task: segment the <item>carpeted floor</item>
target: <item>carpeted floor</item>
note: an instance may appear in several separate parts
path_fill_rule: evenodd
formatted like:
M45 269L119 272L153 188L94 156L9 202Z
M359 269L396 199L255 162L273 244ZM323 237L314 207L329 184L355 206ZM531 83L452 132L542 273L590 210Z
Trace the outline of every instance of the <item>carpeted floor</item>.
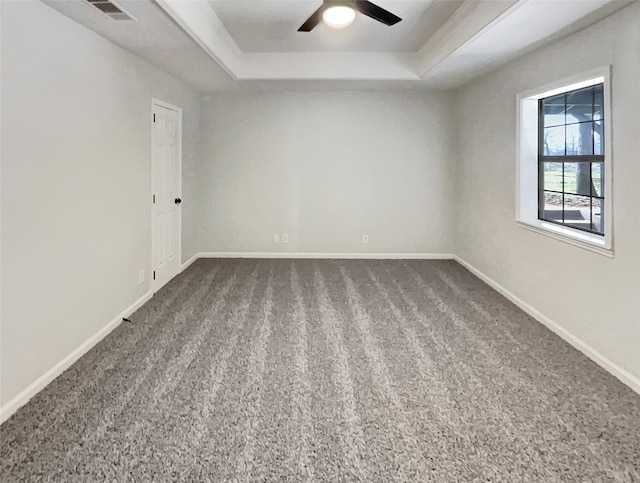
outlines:
M75 365L47 387L1 427L0 480L5 481L384 481L638 481L640 477L640 397L452 261L198 260Z

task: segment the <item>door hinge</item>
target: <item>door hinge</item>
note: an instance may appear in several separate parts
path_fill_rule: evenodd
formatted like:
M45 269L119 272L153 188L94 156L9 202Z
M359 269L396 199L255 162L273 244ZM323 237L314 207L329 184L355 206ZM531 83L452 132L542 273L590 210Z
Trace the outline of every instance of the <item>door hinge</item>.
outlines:
M154 112L153 117L153 121L155 124L156 120L156 115Z
M153 204L155 204L156 200L156 198L155 194L151 196L153 196Z
M153 274L153 280L157 279L156 278L156 272L154 269Z

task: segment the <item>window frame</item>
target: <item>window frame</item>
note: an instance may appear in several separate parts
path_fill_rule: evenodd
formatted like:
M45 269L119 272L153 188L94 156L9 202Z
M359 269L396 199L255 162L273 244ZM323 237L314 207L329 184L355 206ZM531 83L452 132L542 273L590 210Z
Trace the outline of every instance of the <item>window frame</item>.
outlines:
M582 248L613 257L613 193L612 189L614 172L612 152L613 139L612 134L611 95L611 68L608 66L579 74L533 89L517 94L516 213L516 222L521 227ZM540 127L539 110L539 100L548 97L595 85L603 83L603 116L605 121L603 126L604 150L604 187L605 198L603 218L604 222L604 236L560 224L538 219L539 209L539 131Z
M601 189L602 196L594 196L592 176L594 163L602 164L601 173L601 179L606 177L607 172L604 152L601 148L601 154L595 154L595 140L594 136L596 123L600 121L602 128L602 146L606 147L608 140L604 138L604 126L609 120L605 119L604 104L602 108L602 116L599 120L593 119L593 111L591 120L574 123L567 123L566 118L563 124L554 125L550 128L564 127L565 137L565 155L550 155L544 154L544 133L549 126L545 126L545 119L544 104L546 100L557 98L561 94L557 94L538 99L539 110L538 115L538 220L559 225L564 227L569 226L574 229L601 236L606 232L606 226L599 232L593 229L593 199L599 199L602 207L606 208L606 193ZM545 217L545 193L554 193L562 195L563 203L563 220L565 209L564 200L567 195L572 196L589 197L590 224L588 228L580 228L576 226L567 225L566 221L558 221ZM564 183L564 176L567 164L589 163L589 170L590 190L589 194L567 192ZM566 153L568 140L566 137L567 127L585 124L591 124L591 154L570 154ZM545 189L545 179L544 172L545 163L562 163L563 181L562 191L553 191ZM573 90L567 90L563 95L565 103L565 113L567 104L567 95L589 89L592 97L592 110L595 104L596 87L602 86L602 97L604 98L604 78L603 82ZM606 221L602 215L602 222Z

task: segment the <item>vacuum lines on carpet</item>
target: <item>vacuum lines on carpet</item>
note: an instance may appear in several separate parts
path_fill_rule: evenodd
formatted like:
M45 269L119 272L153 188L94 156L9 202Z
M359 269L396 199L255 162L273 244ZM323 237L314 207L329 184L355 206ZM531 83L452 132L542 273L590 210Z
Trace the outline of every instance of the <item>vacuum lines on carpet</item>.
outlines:
M453 261L343 260L199 260L165 287L131 317L0 427L1 481L382 481L637 481L640 477L640 397Z

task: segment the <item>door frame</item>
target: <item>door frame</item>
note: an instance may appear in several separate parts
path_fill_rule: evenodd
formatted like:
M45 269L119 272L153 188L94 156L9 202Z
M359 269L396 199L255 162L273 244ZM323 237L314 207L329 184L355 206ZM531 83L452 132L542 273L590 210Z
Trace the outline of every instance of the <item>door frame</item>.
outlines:
M154 107L158 107L178 113L177 146L178 153L177 156L176 182L178 187L178 197L182 198L182 136L183 132L182 123L182 108L169 103L157 98L151 98L150 127L150 143L151 147L150 160L150 192L149 196L151 223L151 261L150 280L151 292L155 294L159 290L171 279L167 280L162 284L154 278L155 262L155 239L156 227L153 198L155 189L154 182L153 136L154 122ZM177 211L177 220L178 230L177 243L178 271L174 274L172 278L179 274L182 263L182 209L180 205Z

